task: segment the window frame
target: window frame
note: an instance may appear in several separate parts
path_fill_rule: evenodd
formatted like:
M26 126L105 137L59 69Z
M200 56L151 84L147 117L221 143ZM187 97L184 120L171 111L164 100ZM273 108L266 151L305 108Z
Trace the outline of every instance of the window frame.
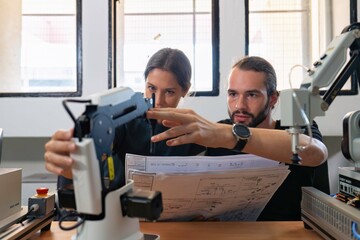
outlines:
M82 79L83 74L83 70L82 47L82 0L76 0L76 64L77 62L76 69L76 91L72 92L10 92L4 93L0 92L0 97L71 97L82 96L83 77Z
M220 66L219 61L220 53L219 55L220 41L220 35L219 24L220 26L219 17L219 0L212 0L211 2L212 14L211 18L212 24L212 62L212 91L189 91L190 96L198 97L203 96L219 96L220 92ZM117 87L117 76L116 72L117 60L117 55L116 24L116 2L119 0L113 0L111 5L109 3L109 37L109 50L112 54L109 57L109 66L112 71L109 71L108 80L108 84L109 88L113 87Z
M352 95L356 95L359 93L360 81L360 75L358 79L357 76L355 72L351 75L350 80L350 89L340 90L338 94L337 93L338 96L343 95L343 96ZM245 54L249 56L249 4L249 0L245 0L244 5L245 3ZM349 24L358 22L357 21L357 0L350 0L349 4L350 4L350 20ZM321 90L319 95L324 95L326 92L326 90Z

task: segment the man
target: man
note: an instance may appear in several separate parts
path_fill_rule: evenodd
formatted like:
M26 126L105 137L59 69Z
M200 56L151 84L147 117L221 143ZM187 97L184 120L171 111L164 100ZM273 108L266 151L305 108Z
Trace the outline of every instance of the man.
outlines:
M196 143L208 147L207 154L211 156L245 153L249 153L288 164L291 172L285 181L275 193L259 217L257 221L301 220L301 211L300 207L302 186L312 186L316 167L326 161L328 153L326 147L322 142L322 137L315 121L311 127L313 139L306 135L308 130L299 136L299 145L304 146L303 150L299 152L299 156L302 160L300 165L293 165L291 159L292 155L291 148L291 136L281 125L279 120L274 120L272 116L272 110L278 101L279 95L276 89L276 75L272 66L265 59L258 57L245 57L234 65L230 73L228 81L227 102L230 119L223 120L218 123L211 122L201 117L191 110L183 109L154 109L147 113L147 117L162 120L163 124L171 129L152 137L152 141L156 142L167 139L166 143L170 146L175 146L188 143Z

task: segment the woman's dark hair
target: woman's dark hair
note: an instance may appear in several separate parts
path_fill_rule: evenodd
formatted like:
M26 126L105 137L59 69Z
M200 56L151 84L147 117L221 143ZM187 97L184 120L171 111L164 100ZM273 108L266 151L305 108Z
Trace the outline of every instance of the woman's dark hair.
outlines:
M154 69L158 68L163 70L168 71L174 74L178 83L182 88L184 90L188 90L191 85L191 79L192 71L190 62L186 55L182 51L177 49L167 48L163 48L158 51L152 55L147 64L144 74L145 80L149 73Z
M265 83L267 90L268 97L269 96L273 94L278 94L277 89L277 80L275 71L272 65L266 60L260 57L254 56L248 56L243 58L237 62L233 65L233 68L237 68L243 70L250 70L258 72L262 72L265 73L266 79Z

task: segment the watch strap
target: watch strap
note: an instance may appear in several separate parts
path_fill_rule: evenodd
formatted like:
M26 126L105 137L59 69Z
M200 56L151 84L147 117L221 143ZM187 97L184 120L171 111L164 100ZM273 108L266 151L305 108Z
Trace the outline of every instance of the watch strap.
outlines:
M242 152L243 149L247 143L247 139L239 139L237 142L237 143L233 149L231 150L238 152Z

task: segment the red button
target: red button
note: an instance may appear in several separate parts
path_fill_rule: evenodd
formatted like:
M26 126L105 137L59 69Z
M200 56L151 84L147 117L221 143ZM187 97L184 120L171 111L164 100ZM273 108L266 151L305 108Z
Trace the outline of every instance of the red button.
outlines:
M46 195L47 194L49 189L45 187L41 187L43 188L37 188L36 191L38 195Z

